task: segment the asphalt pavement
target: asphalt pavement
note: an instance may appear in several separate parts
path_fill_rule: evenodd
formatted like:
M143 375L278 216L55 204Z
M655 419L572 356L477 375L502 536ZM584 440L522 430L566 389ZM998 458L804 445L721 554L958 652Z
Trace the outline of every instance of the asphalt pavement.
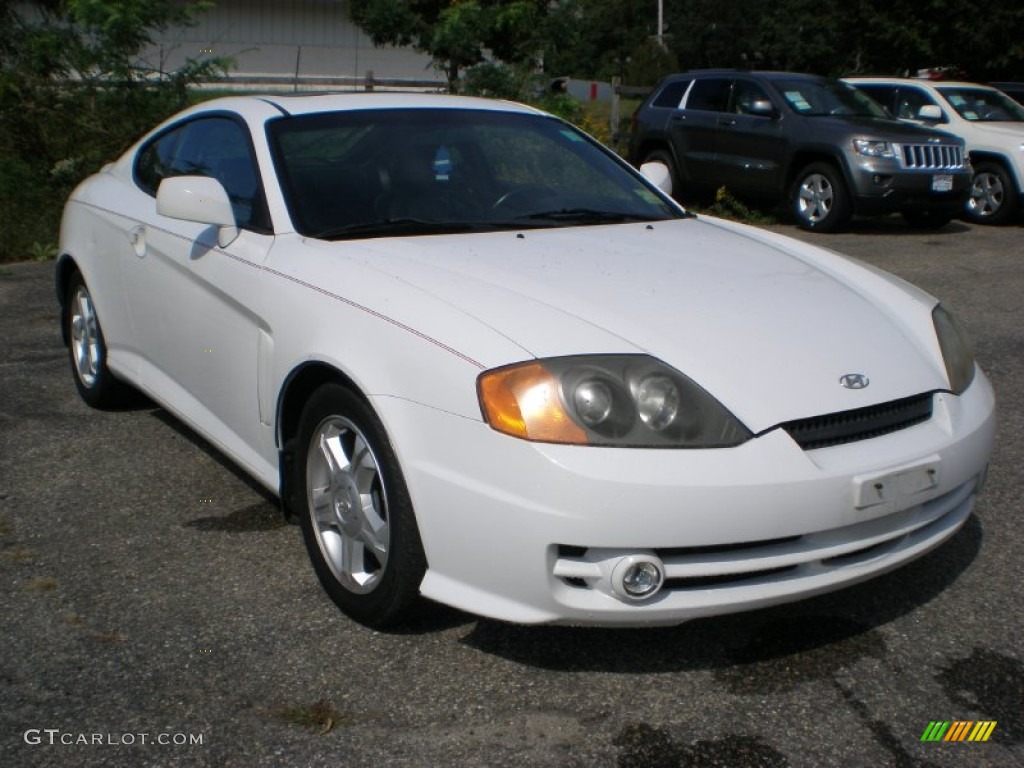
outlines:
M892 271L943 299L964 321L999 399L999 436L985 491L966 527L940 549L894 573L851 589L783 607L647 631L514 627L424 603L414 624L398 633L374 632L344 618L321 590L307 560L298 527L284 524L272 500L194 433L150 402L118 412L92 411L79 400L60 339L50 263L0 266L0 766L560 766L666 767L671 766L1024 766L1024 629L1021 586L1024 435L1023 227L981 228L956 222L937 232L913 231L894 218L857 223L848 234L799 236ZM987 742L928 742L920 739L932 721L996 721Z

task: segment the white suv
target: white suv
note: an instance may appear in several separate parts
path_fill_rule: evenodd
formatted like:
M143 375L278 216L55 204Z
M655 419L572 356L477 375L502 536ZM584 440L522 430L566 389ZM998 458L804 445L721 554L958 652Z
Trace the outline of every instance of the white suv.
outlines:
M903 78L851 77L844 80L867 93L889 110L894 117L928 125L938 125L964 139L974 170L971 192L966 204L966 217L974 222L995 224L1009 221L1024 202L1024 108L997 89L970 83L920 80Z

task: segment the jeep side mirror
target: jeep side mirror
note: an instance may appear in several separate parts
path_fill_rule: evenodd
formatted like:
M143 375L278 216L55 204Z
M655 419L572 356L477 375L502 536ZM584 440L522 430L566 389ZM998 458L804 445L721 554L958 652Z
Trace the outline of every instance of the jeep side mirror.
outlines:
M748 114L765 117L772 117L776 116L776 111L771 101L764 99L759 99L750 103L747 109Z
M943 114L941 109L938 105L928 104L920 107L917 117L921 120L933 122L939 122L943 121Z

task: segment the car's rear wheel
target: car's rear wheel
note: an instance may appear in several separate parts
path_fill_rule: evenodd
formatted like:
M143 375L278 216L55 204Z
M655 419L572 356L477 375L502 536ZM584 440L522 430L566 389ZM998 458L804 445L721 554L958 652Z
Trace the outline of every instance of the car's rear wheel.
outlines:
M948 224L953 217L943 211L925 208L923 209L909 209L902 211L902 215L908 224L916 228L932 230L938 229Z
M801 228L809 231L830 232L839 230L848 223L852 213L850 198L841 175L836 167L828 163L812 163L801 170L795 180L791 194L793 210L797 223Z
M300 496L298 509L307 548L317 576L329 595L345 614L368 626L381 627L399 622L416 599L425 570L426 563L410 498L398 462L380 421L366 403L340 384L326 384L312 394L300 418L298 446L302 452L294 465L298 476L293 479Z
M107 366L107 350L103 333L91 294L80 272L75 271L68 282L64 311L65 330L75 382L81 397L87 404L95 408L112 408L123 404L130 390L114 376Z
M981 162L975 169L970 191L965 208L966 217L972 222L982 224L998 224L1006 222L1017 210L1017 201L1013 181L1004 166L996 162Z

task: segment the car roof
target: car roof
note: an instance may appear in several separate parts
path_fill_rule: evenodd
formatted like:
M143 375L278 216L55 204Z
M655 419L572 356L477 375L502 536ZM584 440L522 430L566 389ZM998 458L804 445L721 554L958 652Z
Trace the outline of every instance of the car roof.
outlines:
M850 76L842 79L852 83L875 84L910 84L921 85L939 88L947 87L962 88L973 88L991 90L998 90L988 85L963 81L935 80L929 80L921 78L889 77L877 76Z
M540 111L528 106L508 101L433 93L403 92L344 92L339 93L291 94L269 94L222 97L203 102L175 116L175 120L200 113L218 111L231 111L250 118L266 118L269 111L279 114L292 116L326 112L410 108L472 109L500 112L540 114Z
M767 70L750 70L730 68L723 68L719 69L698 69L672 75L669 78L690 78L700 75L746 75L764 78L769 80L802 78L812 80L823 80L830 79L825 76L809 73Z

